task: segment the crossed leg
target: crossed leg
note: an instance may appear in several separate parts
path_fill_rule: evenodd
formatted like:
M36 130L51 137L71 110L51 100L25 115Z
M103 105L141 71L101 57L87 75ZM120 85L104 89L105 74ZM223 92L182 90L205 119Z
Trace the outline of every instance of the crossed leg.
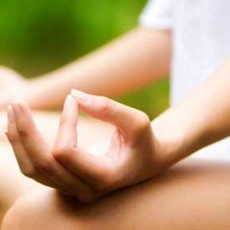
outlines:
M40 229L53 230L118 230L150 230L154 229L159 230L226 230L230 229L230 164L226 163L201 161L188 159L180 163L159 177L138 185L115 192L91 204L82 204L73 198L64 197L54 190L41 186L37 186L23 195L15 204L7 214L1 230L27 230L31 229L35 230Z
M230 230L230 163L218 162L209 162L191 159L187 159L172 168L157 178L153 179L141 184L115 192L91 204L83 204L72 198L63 196L54 190L38 185L28 191L22 196L17 201L8 212L3 222L2 230L25 230L29 229L64 230L136 230L173 230ZM105 137L110 130L109 128L102 128L99 124L84 122L79 125L80 135L83 144L96 142L98 138ZM52 122L45 123L46 129L50 129L50 124L54 123L53 127L58 124L58 119L51 118ZM104 132L99 135L99 130Z
M6 125L6 116L4 112L0 112L0 226L2 218L7 210L23 192L25 192L32 185L37 183L27 178L21 174L17 163L13 153L11 147L6 138L6 136L3 132L3 130ZM99 141L104 139L111 131L111 127L107 126L103 123L91 119L81 118L79 122L79 141L82 146L87 146L91 144L97 143ZM44 135L47 141L52 145L55 138L55 136L58 127L60 114L59 113L45 112L35 112L34 114L36 122Z

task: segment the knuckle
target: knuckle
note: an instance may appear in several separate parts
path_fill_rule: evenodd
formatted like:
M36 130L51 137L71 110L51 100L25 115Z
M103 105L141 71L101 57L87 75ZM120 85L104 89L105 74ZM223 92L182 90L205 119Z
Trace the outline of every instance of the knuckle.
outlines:
M66 157L67 154L66 154L69 150L69 148L67 147L61 146L63 147L57 147L52 150L52 154L55 159L64 159L62 158Z
M95 186L96 191L100 193L104 193L112 190L116 187L116 180L114 174L113 175L112 171L108 170L103 170L103 171L100 176L100 181L97 182Z
M136 148L139 144L141 142L146 138L146 133L147 135L151 132L151 122L148 116L143 112L139 111L139 112L136 117L137 118L136 123L133 125L132 130L132 135L131 133L130 138L132 144L133 145L131 146Z
M20 166L20 170L24 176L31 178L34 178L36 174L36 169L35 171L34 167L30 166Z
M101 110L101 112L105 112L109 110L111 110L112 106L111 100L109 98L102 96L100 96L99 99L100 106Z
M43 159L43 160L34 161L33 164L33 166L35 173L43 173L43 172L51 174L52 172L52 164L51 160L47 159Z
M141 134L144 131L150 126L150 120L146 113L142 112L143 111L138 111L139 113L137 116L138 121L136 127L135 125L135 130L136 132Z
M18 134L19 134L21 138L26 138L36 131L37 130L32 129L34 128L29 127L25 127L24 124L20 124L20 122L17 127Z

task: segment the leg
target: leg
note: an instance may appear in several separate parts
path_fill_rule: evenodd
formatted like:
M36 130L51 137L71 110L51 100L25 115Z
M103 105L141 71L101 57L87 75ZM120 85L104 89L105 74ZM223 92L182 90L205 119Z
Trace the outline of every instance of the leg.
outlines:
M19 195L31 186L31 185L35 183L30 179L26 178L21 174L18 166L9 144L3 143L1 143L0 146L0 224L2 218L4 214L7 210L13 203Z
M226 230L230 229L230 221L229 217L230 209L230 164L224 163L215 163L198 161L188 159L182 162L157 178L130 188L125 189L110 194L94 203L85 205L81 204L76 200L62 196L53 190L43 187L35 188L28 192L18 200L8 213L3 223L2 230L20 230L35 229L78 230L132 230L136 229L141 230L170 230L174 229L179 230Z
M19 195L30 187L30 185L36 183L25 177L21 174L13 153L11 148L4 135L0 131L0 224L2 217L6 211L12 204ZM102 124L94 120L90 120L85 118L81 118L79 122L79 129L81 130L79 134L79 141L83 146L86 145L95 143L98 141L102 140L107 136L111 129L111 127ZM59 113L49 113L45 112L41 113L36 112L35 114L36 121L44 134L46 139L52 144L55 137L56 131L58 127L59 121ZM4 127L5 122L5 114L0 113L0 127ZM98 134L98 130L100 130L100 134Z
M6 136L3 132L0 132L0 223L3 216L6 211L13 203L18 197L22 193L28 189L31 185L35 183L31 180L25 177L21 174L17 163L11 147L8 142ZM47 138L51 137L55 130L58 123L58 114L48 113L36 113L36 118L43 130L48 134ZM6 125L6 117L5 113L0 113L0 125L2 131ZM49 129L49 132L46 131Z

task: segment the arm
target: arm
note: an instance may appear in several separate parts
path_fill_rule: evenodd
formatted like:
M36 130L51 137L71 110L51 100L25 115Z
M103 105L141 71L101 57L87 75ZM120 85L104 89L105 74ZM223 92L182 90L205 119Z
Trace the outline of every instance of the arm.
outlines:
M146 86L152 82L160 79L169 73L171 46L171 37L169 31L164 31L141 28L137 28L108 45L107 45L75 62L54 72L34 80L32 82L36 90L35 100L30 103L36 107L47 108L61 106L65 97L69 93L71 88L75 88L94 94L98 94L108 96L116 96L126 92ZM47 100L52 94L52 100L48 101Z
M169 73L171 53L171 33L167 30L158 30L142 28L137 28L122 37L90 54L85 57L51 73L45 75L31 80L27 86L26 90L23 84L21 84L23 93L19 95L15 95L15 97L25 98L29 103L31 107L43 109L60 107L63 103L64 99L73 87L90 93L108 96L116 96L145 86L164 77ZM5 83L5 94L8 94L7 85L10 85ZM14 92L20 92L16 84L17 90L11 90ZM27 90L26 95L22 95ZM4 103L0 101L0 105ZM8 74L7 79L10 79Z
M230 96L230 62L228 60L208 79L179 105L174 108L172 108L165 112L152 122L153 129L160 148L160 153L163 153L163 157L171 164L191 154L199 149L217 141L230 135L230 104L229 100Z
M55 145L51 149L47 144L33 122L32 116L27 105L22 102L15 102L8 110L8 137L12 145L22 171L26 175L46 185L50 186L77 197L82 201L92 201L107 193L120 188L132 185L153 177L157 175L196 150L227 136L230 132L230 104L227 100L230 96L230 66L229 61L205 83L178 106L167 111L151 123L147 116L142 112L126 106L105 97L94 96L77 91L72 91L72 96L68 96L66 100ZM78 107L90 115L113 125L116 129L111 137L109 147L102 149L106 153L101 155L101 148L96 149L96 154L78 146L76 129L77 121L77 111Z

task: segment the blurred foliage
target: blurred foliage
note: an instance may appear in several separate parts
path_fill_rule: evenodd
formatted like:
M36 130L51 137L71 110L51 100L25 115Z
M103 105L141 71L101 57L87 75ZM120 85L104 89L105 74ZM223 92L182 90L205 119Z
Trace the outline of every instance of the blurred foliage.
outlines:
M134 27L137 23L138 16L147 1L141 0L99 0L97 1L89 0L2 0L0 2L0 64L9 66L15 69L27 77L35 76L59 67L98 47ZM164 82L154 86L150 86L149 88L120 99L122 102L146 111L150 116L154 116L163 110L168 106L168 82Z

